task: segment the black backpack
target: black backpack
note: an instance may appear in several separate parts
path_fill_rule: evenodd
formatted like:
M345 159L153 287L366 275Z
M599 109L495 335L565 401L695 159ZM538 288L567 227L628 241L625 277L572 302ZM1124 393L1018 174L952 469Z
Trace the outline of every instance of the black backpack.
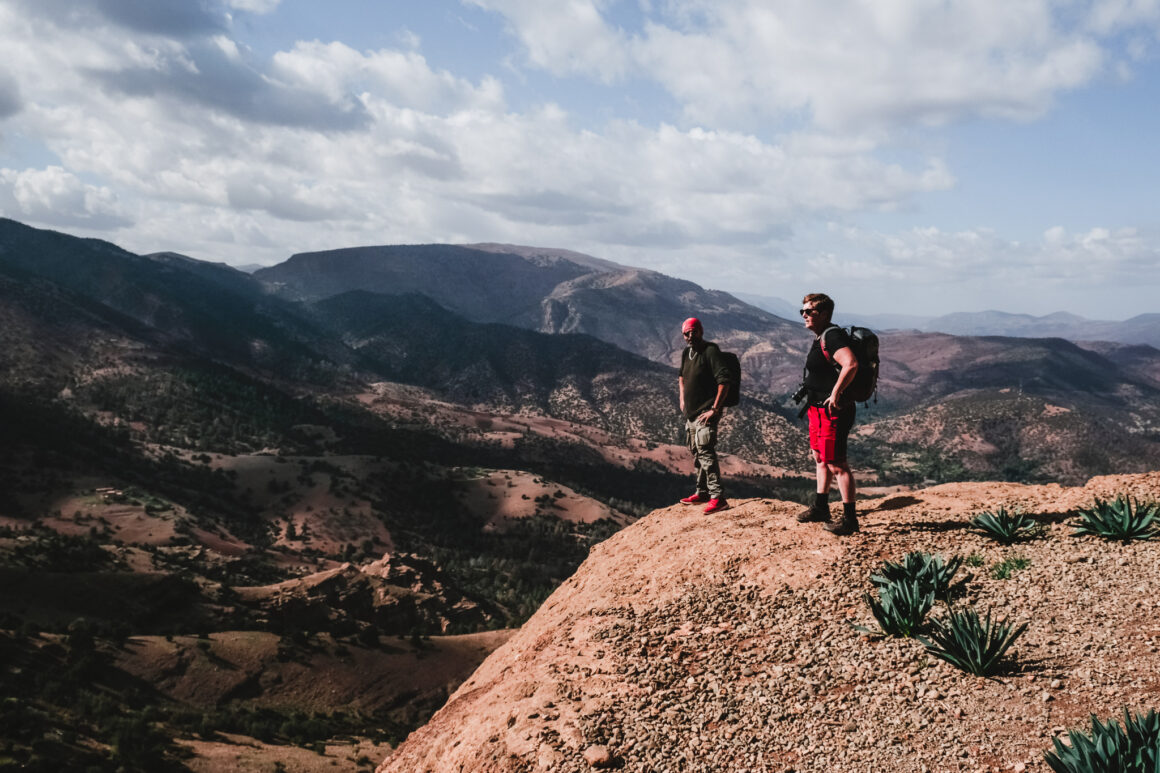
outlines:
M875 396L879 372L879 340L876 334L868 328L857 326L851 326L846 331L850 340L850 346L859 364L853 382L846 388L846 393L853 402L867 402ZM822 338L828 330L840 326L835 325L823 332ZM827 359L833 360L826 352Z
M731 407L739 404L740 392L741 368L740 361L738 355L732 352L720 351L721 355L728 367L730 375L729 388L724 398L723 407Z

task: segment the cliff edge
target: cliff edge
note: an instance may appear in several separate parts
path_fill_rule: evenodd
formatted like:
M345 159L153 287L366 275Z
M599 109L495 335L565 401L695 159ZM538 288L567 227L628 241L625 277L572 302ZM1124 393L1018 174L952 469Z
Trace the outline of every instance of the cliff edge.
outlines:
M1080 488L993 483L949 484L862 502L863 531L842 539L793 519L801 505L757 499L736 501L729 510L707 517L698 508L677 506L654 512L601 544L510 641L490 656L427 725L414 732L378 769L379 773L581 771L607 767L636 771L970 771L1047 770L1041 754L1056 736L1085 723L1090 713L1105 717L1160 704L1160 541L1123 544L1072 535L1072 510L1124 492L1143 499L1160 500L1160 473L1095 478ZM914 549L970 559L966 596L955 603L1030 624L1013 648L1010 668L993 679L974 677L928 655L915 639L871 639L851 625L875 625L864 598L872 571ZM966 528L975 513L1000 507L1022 509L1045 525L1043 537L1007 547Z

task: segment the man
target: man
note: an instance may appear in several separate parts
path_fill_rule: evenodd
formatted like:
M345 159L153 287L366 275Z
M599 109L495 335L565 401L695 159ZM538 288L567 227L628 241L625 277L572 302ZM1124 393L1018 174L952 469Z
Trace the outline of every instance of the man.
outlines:
M716 447L718 423L724 411L724 400L729 388L730 374L729 369L717 345L704 340L702 323L692 316L682 324L682 334L686 342L682 357L678 380L680 408L686 420L686 433L688 445L694 456L694 465L696 469L696 493L679 501L686 504L707 503L703 511L707 514L728 508L728 504L723 495Z
M847 460L847 440L855 418L855 402L843 396L846 389L852 384L858 365L847 332L832 323L834 301L825 294L815 293L804 296L800 313L806 326L816 337L806 359L804 383L807 390L810 445L816 465L816 496L813 505L797 517L800 522L825 521L824 528L836 535L847 535L859 530L855 500L855 482ZM839 520L831 522L828 501L830 484L835 481L843 503L843 513Z

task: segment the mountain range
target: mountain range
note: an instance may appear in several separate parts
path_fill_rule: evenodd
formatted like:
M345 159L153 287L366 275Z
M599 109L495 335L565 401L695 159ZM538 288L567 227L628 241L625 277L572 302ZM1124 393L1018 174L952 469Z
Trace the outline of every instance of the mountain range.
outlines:
M105 693L124 716L144 717L141 700L114 687L151 674L178 705L160 721L177 734L188 732L190 712L206 712L209 735L256 721L276 739L303 738L289 712L310 690L290 665L313 657L398 674L401 636L422 653L425 639L522 624L603 538L687 492L689 465L675 399L680 320L696 314L711 337L743 358L743 403L727 417L721 439L730 498L803 499L813 487L804 431L791 399L810 338L800 324L687 281L568 251L494 244L385 246L302 254L252 274L173 253L134 254L108 243L0 221L0 573L14 589L0 605L1 648L28 667L1 686L45 695L22 753L33 754L33 740L80 723L87 734L59 753L116 747L117 726L98 720ZM985 479L1081 483L1093 475L1160 468L1160 352L1151 346L1045 338L977 337L901 330L882 332L882 379L877 401L863 407L851 448L867 493L943 481ZM365 702L365 715L326 720L356 735L388 724L399 733L422 720L447 693L442 673L466 674L489 650L455 644L456 664L397 691L350 687L343 700ZM249 632L260 633L264 655L202 693L197 675L233 653ZM115 679L75 679L69 663L116 664ZM142 637L141 660L124 651L124 636Z
M876 314L842 313L837 315L843 324L854 324L881 330L912 330L943 333L961 336L993 336L1039 338L1062 338L1074 341L1112 342L1131 345L1140 344L1160 348L1160 313L1141 314L1122 321L1094 320L1066 312L1058 312L1041 316L989 310L980 312L958 312L935 316L926 316L880 313ZM736 294L739 299L787 319L795 319L798 306L780 298L747 294Z

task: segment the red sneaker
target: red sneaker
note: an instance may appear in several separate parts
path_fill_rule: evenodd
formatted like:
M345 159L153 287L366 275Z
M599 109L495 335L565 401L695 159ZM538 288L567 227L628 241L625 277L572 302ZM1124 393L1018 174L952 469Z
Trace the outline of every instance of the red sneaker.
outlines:
M709 497L704 494L696 493L694 495L680 499L680 502L684 504L695 504L709 501Z
M710 499L703 512L708 514L723 510L728 508L728 502L722 497Z

